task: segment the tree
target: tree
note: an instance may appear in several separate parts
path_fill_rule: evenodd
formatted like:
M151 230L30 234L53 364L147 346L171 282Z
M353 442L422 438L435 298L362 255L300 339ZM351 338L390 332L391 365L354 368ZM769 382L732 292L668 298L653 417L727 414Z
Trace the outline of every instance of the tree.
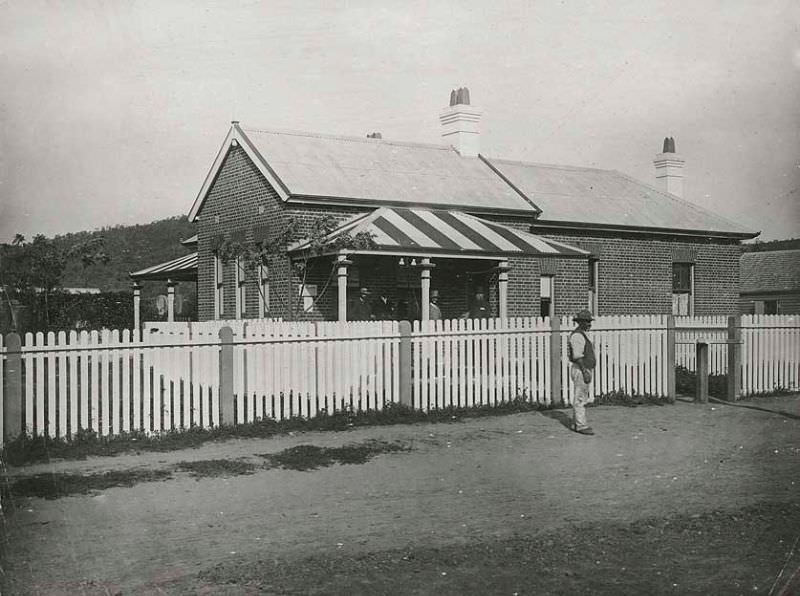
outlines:
M34 296L40 292L44 298L44 315L46 326L50 325L49 300L50 296L55 289L61 286L64 270L68 263L76 260L85 267L97 262L108 263L109 257L103 250L104 238L96 237L72 245L65 250L57 246L53 241L40 234L35 236L31 242L27 242L23 235L17 233L11 244L0 244L0 286L11 310L12 324L17 328L16 310L12 306L12 297L30 305L35 303Z
M253 242L229 239L224 241L218 249L218 253L223 262L236 262L242 277L256 274L262 266L269 271L279 259L287 259L287 250L292 243L302 240L305 245L303 252L296 258L290 261L290 271L300 279L300 295L304 292L310 261L330 251L349 250L367 250L375 247L373 234L363 231L353 235L348 232L332 235L341 224L332 215L324 215L315 218L304 227L296 217L289 216L285 226L270 238ZM328 280L315 298L312 304L323 297L329 286L335 272L335 265L332 264ZM262 284L256 284L262 299L264 299ZM296 314L290 304L287 308L291 315Z

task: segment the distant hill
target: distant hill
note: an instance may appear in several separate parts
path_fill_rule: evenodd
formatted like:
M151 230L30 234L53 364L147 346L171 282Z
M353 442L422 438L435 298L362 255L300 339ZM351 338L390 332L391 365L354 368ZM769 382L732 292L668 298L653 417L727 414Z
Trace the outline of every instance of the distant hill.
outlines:
M78 263L71 263L64 274L63 287L96 287L104 291L128 291L132 288L129 273L187 254L189 250L179 242L196 234L195 224L188 222L186 216L177 216L146 224L127 226L114 226L95 231L73 233L57 236L53 240L58 244L62 244L65 248L98 236L105 237L104 249L110 258L108 264L97 264L85 267Z
M776 240L764 242L757 241L753 243L742 244L744 252L770 251L796 249L800 248L800 238L794 238L792 239Z

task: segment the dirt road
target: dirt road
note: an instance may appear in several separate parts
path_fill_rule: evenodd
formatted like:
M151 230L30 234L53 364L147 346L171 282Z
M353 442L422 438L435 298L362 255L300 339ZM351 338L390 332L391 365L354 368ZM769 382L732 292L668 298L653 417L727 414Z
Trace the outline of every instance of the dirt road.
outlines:
M4 510L5 549L4 562L5 594L172 594L165 586L194 585L196 576L220 563L274 558L284 560L329 556L346 557L392 549L468 545L541 533L586 522L627 522L676 514L699 515L712 510L732 510L767 501L800 503L800 396L760 399L757 405L787 412L789 416L714 404L591 408L588 416L598 435L584 437L566 430L561 413L530 413L438 424L364 428L348 432L302 433L270 439L234 440L177 452L140 454L8 469L11 485L34 474L97 474L104 471L171 470L169 479L52 499L16 497L14 508ZM377 440L403 446L407 450L380 454L364 464L338 465L307 471L273 468L225 477L195 477L175 470L178 463L220 460L255 462L298 445L333 447Z

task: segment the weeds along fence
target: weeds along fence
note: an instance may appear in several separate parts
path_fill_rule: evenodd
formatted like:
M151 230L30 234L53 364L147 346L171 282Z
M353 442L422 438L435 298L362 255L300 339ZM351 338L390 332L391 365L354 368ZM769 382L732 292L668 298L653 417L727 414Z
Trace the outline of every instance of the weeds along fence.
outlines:
M199 324L156 325L144 332L94 331L0 337L1 421L7 438L23 433L70 438L83 429L105 436L136 431L148 433L249 422L264 418L312 417L345 409L357 411L381 410L387 403L402 403L424 411L449 407L493 406L519 399L544 405L573 403L566 342L573 325L569 317L414 322L294 323L275 321L249 321L232 326L219 321ZM707 341L718 352L709 372L725 373L730 356L739 357L739 390L743 396L778 389L797 389L800 360L800 321L798 317L762 315L740 317L732 327L728 318L679 318L651 315L641 316L597 317L589 334L598 353L593 395L619 393L674 397L676 363L694 371L694 342Z

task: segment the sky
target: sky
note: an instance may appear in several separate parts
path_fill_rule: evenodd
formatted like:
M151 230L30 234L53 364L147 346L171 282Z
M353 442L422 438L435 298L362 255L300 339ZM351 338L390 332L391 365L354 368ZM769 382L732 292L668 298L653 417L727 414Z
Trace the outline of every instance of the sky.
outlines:
M453 88L468 86L473 105L482 109L481 152L490 157L618 170L654 185L653 159L666 136L675 137L677 153L685 159L684 198L761 233L761 240L800 237L800 4L796 0L436 1L432 0L268 1L0 0L0 231L0 242L10 241L15 233L52 235L141 223L188 213L233 119L253 127L360 136L376 131L393 140L441 143L439 116Z

